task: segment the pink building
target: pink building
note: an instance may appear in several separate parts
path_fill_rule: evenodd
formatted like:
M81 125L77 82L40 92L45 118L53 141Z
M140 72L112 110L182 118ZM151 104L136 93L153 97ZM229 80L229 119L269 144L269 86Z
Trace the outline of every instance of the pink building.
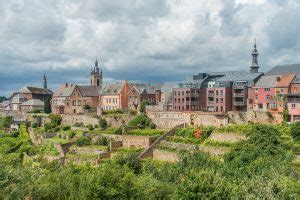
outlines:
M270 110L276 112L281 112L286 108L284 99L285 95L291 92L291 84L295 77L295 74L285 74L281 75L269 75L261 77L261 78L257 83L253 89L249 90L252 94L249 94L250 97L253 97L253 100L248 100L249 108L253 108L255 110Z
M287 97L287 106L289 113L291 117L291 122L300 121L300 93L296 94L288 94Z

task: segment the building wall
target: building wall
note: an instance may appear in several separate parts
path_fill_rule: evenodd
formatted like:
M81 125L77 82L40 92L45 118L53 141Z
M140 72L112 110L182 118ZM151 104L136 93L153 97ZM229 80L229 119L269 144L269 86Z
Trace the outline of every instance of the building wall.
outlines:
M139 136L127 135L123 135L122 138L123 147L137 147L146 148L150 146L157 138L156 137L144 136Z
M205 102L202 98L200 102L200 96L201 92L200 89L188 88L173 88L173 100L172 98L173 105L173 109L171 110L178 111L198 111L205 106L199 104Z
M120 95L102 95L101 98L101 108L104 110L112 110L121 109Z
M295 94L300 93L300 83L292 83L291 86L291 93L297 93Z
M232 110L232 89L230 88L225 88L221 87L223 88L207 88L207 94L206 92L207 100L207 110L211 112L227 112L231 110Z

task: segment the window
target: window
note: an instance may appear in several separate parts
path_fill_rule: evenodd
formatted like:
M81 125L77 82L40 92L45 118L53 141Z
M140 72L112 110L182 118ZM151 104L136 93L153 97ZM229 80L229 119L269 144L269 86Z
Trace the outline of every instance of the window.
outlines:
M281 88L280 91L282 93L285 91Z
M255 92L258 92L258 88L255 88Z
M216 103L218 103L218 98L216 98Z
M174 95L175 97L177 93L175 92L177 91L174 91Z
M223 103L223 98L220 98L220 102Z
M266 98L268 101L270 99L270 95L267 95Z
M255 99L258 100L258 95L255 95Z
M292 104L292 107L293 109L296 108L296 104Z
M81 106L81 100L78 100L77 104L78 102L78 106Z
M184 91L182 91L182 95L184 95Z
M223 90L220 90L220 95L223 95Z
M218 95L218 90L216 90L216 95Z
M72 103L73 106L76 106L76 100L73 100Z
M182 103L184 103L184 98L182 98Z
M87 100L84 100L84 105L87 105Z
M265 88L264 91L270 91L270 88Z

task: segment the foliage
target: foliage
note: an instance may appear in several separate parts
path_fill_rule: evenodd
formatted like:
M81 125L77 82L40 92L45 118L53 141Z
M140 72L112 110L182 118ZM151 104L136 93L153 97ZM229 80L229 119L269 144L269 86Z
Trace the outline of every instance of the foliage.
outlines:
M135 110L129 110L128 114L129 113L131 115L137 115L137 111Z
M300 141L300 123L299 121L297 122L293 123L291 127L291 132L292 136L295 141Z
M105 110L107 111L103 110L102 113L102 115L107 115L120 114L124 114L125 112L126 111L119 109L115 109L117 110Z
M289 122L289 120L290 116L288 111L286 108L282 113L283 121L285 122Z
M62 129L64 131L66 131L71 130L71 126L63 126Z
M94 134L110 134L121 135L122 133L122 128L120 127L121 128L111 127L106 128L108 129L102 130L93 130L89 131L89 133Z
M51 101L50 97L47 97L44 101L44 112L48 114L51 113L51 102L49 101Z
M89 131L93 130L94 130L94 129L93 125L89 124L90 125L87 125L88 130L91 130Z
M146 107L147 105L151 105L152 103L151 102L147 100L143 100L141 103L140 107L140 111L141 113L145 113L146 111Z
M154 129L134 129L136 130L132 130L128 132L129 135L146 136L159 136L163 134L164 134L164 130Z
M39 109L33 109L35 110L30 110L26 112L28 113L32 113L37 114L38 113L42 113L43 111Z
M105 146L109 145L109 139L106 137L98 137L98 138L94 144L96 145L100 145Z
M76 141L76 145L80 147L83 146L87 146L92 144L91 140L89 138L85 137L81 137Z
M0 120L1 124L0 126L4 128L9 128L10 126L13 122L13 118L10 116L4 116L3 118L2 116L1 122Z
M101 129L106 129L108 126L107 122L105 118L100 118L99 121L99 125Z
M87 109L87 110L92 108L88 105L84 105L83 108L83 109Z
M0 103L2 103L4 101L8 100L8 98L4 96L0 96Z
M266 111L265 113L271 121L272 119L273 121L274 117L270 111Z
M244 125L232 125L222 126L214 129L214 132L219 133L232 133L243 134L252 127L252 124L248 124Z
M49 116L50 120L54 127L56 127L60 126L62 121L62 117L59 115L54 114L50 114Z
M152 122L150 118L149 118L145 115L139 115L133 119L132 120L128 122L128 126L136 126L142 129L146 128L150 128L155 129L156 127L156 125Z
M32 128L38 128L39 126L38 122L33 122L31 125Z

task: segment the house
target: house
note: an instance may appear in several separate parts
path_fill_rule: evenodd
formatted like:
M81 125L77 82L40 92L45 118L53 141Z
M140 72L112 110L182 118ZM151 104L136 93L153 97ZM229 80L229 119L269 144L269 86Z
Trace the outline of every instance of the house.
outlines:
M81 114L85 113L85 109L96 112L97 107L99 104L99 97L100 91L99 87L95 86L83 86L71 84L66 83L66 84L59 86L56 92L54 93L53 98L51 101L52 108L52 112L56 114Z
M144 101L148 101L150 104L154 105L159 104L160 101L161 103L161 90L157 87L148 84L140 83L133 83L131 84L130 85L130 89L128 92L128 108L132 110L139 110L142 102Z
M105 111L110 110L123 109L127 109L128 107L128 99L129 85L127 81L126 80L123 82L107 84L106 87L105 85L100 95L100 101L99 109Z
M286 109L285 101L284 97L291 92L291 84L295 78L295 74L284 74L280 75L270 75L262 76L255 86L253 87L252 92L254 97L253 102L253 106L250 106L255 110L271 110L275 112L284 112L282 111Z
M44 102L38 99L31 99L26 101L20 105L20 112L24 113L36 110L40 110L43 111L44 109Z
M0 103L0 116L4 116L12 114L11 113L10 104L9 100L5 100L7 101L2 101L4 102Z
M102 73L102 69L99 68L98 64L98 60L96 59L94 66L91 70L89 78L90 78L90 85L79 85L67 83L59 86L55 92L51 101L52 112L56 114L82 114L88 112L96 112L97 108L99 105L99 99L100 93L102 89L102 80L103 78Z
M291 94L287 94L286 97L287 107L289 114L291 117L290 122L300 121L300 93L293 93Z

